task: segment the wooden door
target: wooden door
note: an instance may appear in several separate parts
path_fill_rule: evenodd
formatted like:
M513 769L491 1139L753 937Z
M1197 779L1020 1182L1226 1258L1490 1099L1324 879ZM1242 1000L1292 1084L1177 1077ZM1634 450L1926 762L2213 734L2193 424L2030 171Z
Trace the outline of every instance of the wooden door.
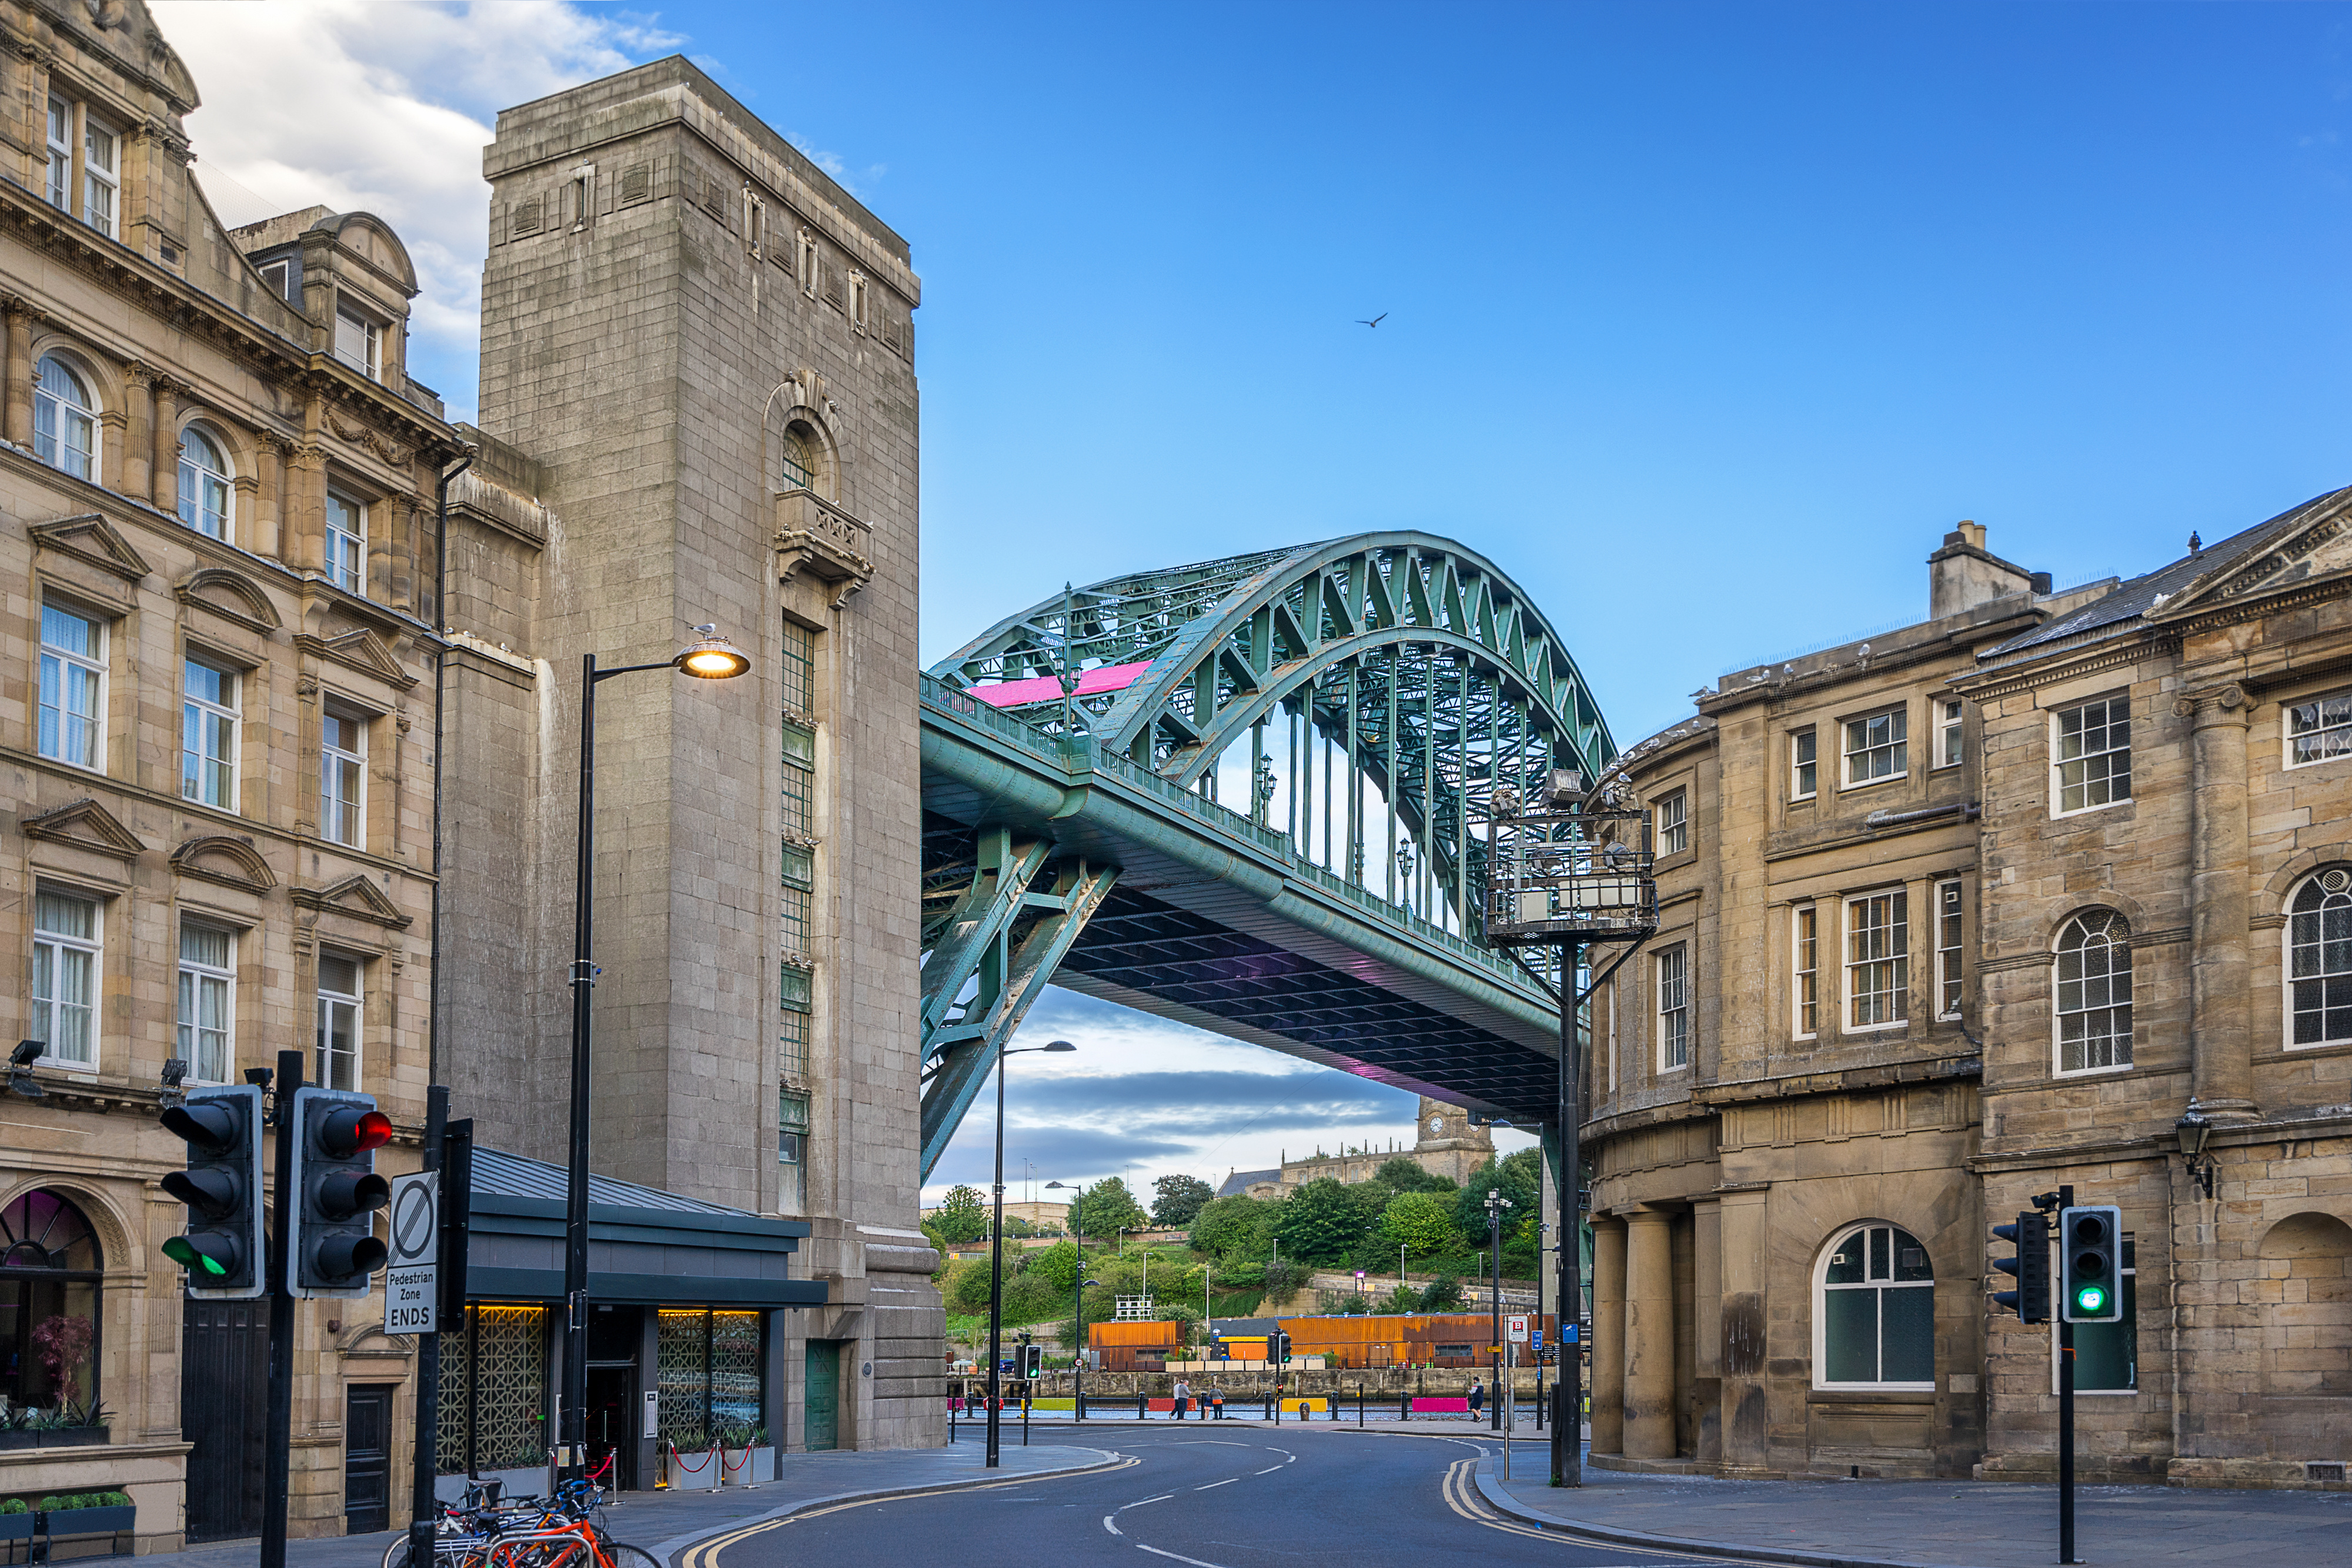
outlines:
M344 1477L347 1534L366 1534L389 1530L390 1451L394 1385L352 1385L347 1390Z
M268 1300L184 1301L181 1392L182 1436L193 1445L187 1462L186 1538L190 1543L258 1536L263 1524L263 1480L268 1411Z

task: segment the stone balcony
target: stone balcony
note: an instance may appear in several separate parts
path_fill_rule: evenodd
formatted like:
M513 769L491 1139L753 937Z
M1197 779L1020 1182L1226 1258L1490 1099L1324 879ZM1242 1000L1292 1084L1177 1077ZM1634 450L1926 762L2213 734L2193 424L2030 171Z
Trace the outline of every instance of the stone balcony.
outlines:
M780 581L787 583L803 571L834 587L832 608L840 609L873 575L870 526L801 487L774 493L777 525L776 541Z

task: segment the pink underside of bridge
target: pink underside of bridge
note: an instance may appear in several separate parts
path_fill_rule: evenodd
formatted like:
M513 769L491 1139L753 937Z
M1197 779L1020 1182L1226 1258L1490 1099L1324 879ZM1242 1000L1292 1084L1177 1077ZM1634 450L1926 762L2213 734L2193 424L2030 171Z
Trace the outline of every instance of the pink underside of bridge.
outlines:
M1020 706L1060 699L1063 691L1057 678L1049 676L979 685L970 688L970 695L1001 708ZM1082 672L1075 695L1081 696L1120 690L1131 685L1151 667L1152 660L1129 664L1097 667Z

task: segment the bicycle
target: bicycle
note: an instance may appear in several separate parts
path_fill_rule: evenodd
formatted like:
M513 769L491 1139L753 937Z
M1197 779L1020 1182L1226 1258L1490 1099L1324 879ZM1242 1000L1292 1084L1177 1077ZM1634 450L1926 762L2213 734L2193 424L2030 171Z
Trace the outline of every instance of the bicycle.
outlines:
M469 1484L458 1504L444 1508L436 1519L432 1568L661 1568L657 1559L645 1549L612 1541L599 1518L606 1494L593 1481L575 1479L563 1482L553 1499L499 1499L497 1482ZM411 1539L404 1531L386 1548L382 1568L411 1568Z

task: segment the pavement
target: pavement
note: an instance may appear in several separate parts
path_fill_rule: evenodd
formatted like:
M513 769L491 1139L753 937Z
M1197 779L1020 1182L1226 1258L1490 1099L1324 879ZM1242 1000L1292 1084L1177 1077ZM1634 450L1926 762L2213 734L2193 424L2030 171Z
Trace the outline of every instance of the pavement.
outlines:
M1836 1568L2038 1568L2057 1563L2057 1488L2009 1482L1847 1480L1764 1481L1628 1474L1587 1468L1579 1489L1552 1489L1547 1452L1539 1446L1514 1453L1514 1480L1503 1481L1498 1454L1482 1459L1476 1482L1486 1501L1512 1517L1628 1546ZM2088 1563L2229 1563L2231 1568L2302 1568L2352 1560L2352 1493L2191 1490L2157 1486L2088 1486L2076 1489L2076 1561Z
M605 1522L614 1539L645 1547L665 1563L684 1548L712 1534L825 1504L995 1483L1010 1479L1064 1475L1117 1462L1106 1449L1065 1443L1006 1445L1000 1443L1000 1467L992 1472L983 1469L984 1450L977 1441L936 1449L852 1451L784 1455L782 1478L773 1482L713 1490L625 1492L607 1508ZM379 1568L388 1548L403 1532L388 1532L289 1541L288 1568ZM257 1561L258 1541L246 1538L136 1559L142 1568L247 1568Z

